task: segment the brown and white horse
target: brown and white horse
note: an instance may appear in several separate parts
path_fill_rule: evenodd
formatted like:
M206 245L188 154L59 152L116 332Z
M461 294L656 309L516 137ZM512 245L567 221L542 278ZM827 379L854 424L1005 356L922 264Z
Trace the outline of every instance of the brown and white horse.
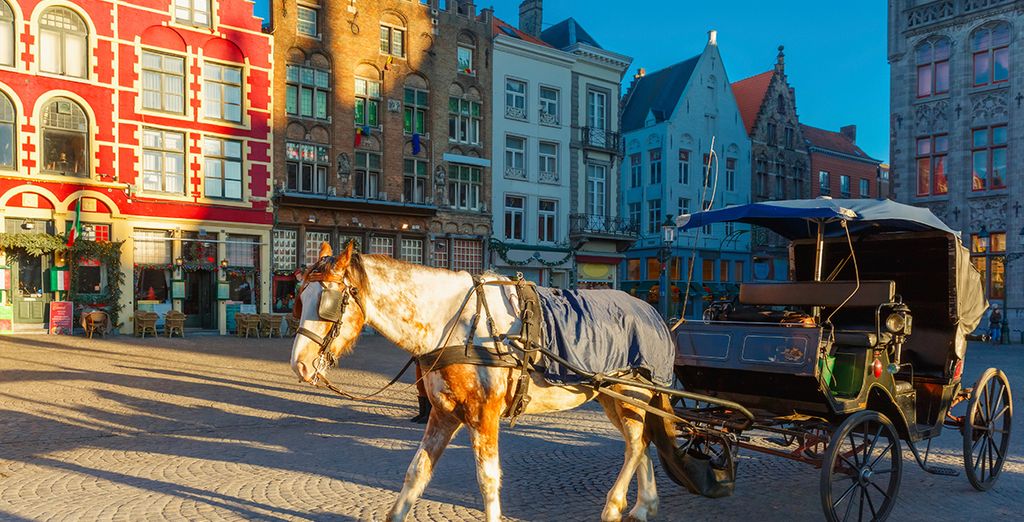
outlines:
M413 356L436 350L450 337L450 344L462 344L469 335L479 344L492 341L482 320L474 332L469 331L475 306L470 274L414 265L383 256L353 254L351 244L315 279L309 275L300 297L300 326L313 335L296 335L290 364L302 381L316 383L324 370L320 343L313 340L316 336L326 340L327 360L333 361L351 350L366 323L386 338ZM460 427L467 427L476 459L477 476L488 521L497 522L501 516L499 493L501 473L498 451L499 422L512 398L519 370L462 364L456 364L425 373L424 382L432 408L422 441L409 467L401 491L390 512L389 521L404 521L415 501L421 496L444 449ZM586 386L554 386L533 374L526 414L568 410L596 398L625 440L625 461L610 491L601 518L605 521L620 520L627 505L626 493L633 476L638 475L637 501L628 515L635 520L646 520L657 512L658 502L653 465L647 449L653 438L660 451L672 451L667 439L674 428L661 418L633 406L609 399ZM507 287L485 286L486 297L494 319L494 332L509 332L518 321ZM331 339L328 335L333 323L323 319L317 309L324 291L351 295ZM614 385L613 391L668 409L668 398L637 387ZM321 249L321 258L333 255L326 242ZM470 306L462 307L464 300L471 299Z

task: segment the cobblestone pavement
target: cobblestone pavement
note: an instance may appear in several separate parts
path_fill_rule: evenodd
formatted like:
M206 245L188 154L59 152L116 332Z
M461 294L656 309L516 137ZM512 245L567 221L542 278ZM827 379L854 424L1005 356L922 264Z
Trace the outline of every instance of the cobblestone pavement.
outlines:
M0 519L7 520L303 520L381 520L396 495L423 428L405 421L413 413L414 391L404 387L366 404L350 403L297 383L287 365L290 341L202 337L169 340L117 337L104 340L42 336L0 338ZM525 418L501 436L504 511L509 520L596 520L621 460L622 443L597 407L589 405L576 411ZM720 500L703 499L682 492L658 469L661 512L657 520L820 520L818 470L786 460L745 452L741 455L736 495ZM894 520L991 519L1019 517L1024 490L1024 436L1017 435L1012 443L1012 455L996 488L984 494L973 491L964 477L931 476L917 469L909 452ZM416 520L478 520L482 513L467 435L461 432L447 451L426 494L412 512ZM367 337L331 378L365 392L383 384L405 359L403 354L377 337ZM1024 395L1024 346L998 347L973 345L964 382L971 382L988 366L1001 366ZM959 434L948 432L937 441L939 464L961 467Z

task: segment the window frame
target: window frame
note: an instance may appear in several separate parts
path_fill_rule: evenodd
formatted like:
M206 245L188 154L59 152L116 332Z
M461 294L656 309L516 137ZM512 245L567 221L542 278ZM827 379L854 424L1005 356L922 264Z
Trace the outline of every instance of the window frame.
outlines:
M662 152L660 148L657 148L648 150L649 172L649 180L651 185L661 184L663 175L662 160Z
M505 163L503 176L509 179L525 180L529 179L528 165L526 160L528 145L528 138L512 134L506 134L505 138L504 159ZM511 145L516 141L520 142L522 147L517 149Z
M660 198L647 200L647 231L651 234L660 234L660 228L663 222L663 215L662 202Z
M290 117L304 118L328 122L332 121L330 104L331 94L331 73L330 69L324 69L298 64L286 64L285 101L285 112ZM303 96L305 92L309 92L309 114L303 114ZM288 108L290 92L294 92L294 112ZM318 80L321 74L326 77L326 87L319 85ZM312 83L306 82L303 78L305 70L309 72ZM318 111L318 102L321 98L323 102L323 116ZM294 76L291 71L295 71Z
M17 123L18 117L17 108L14 104L13 100L4 92L0 91L0 170L18 170L18 127ZM3 144L6 133L9 140L10 163L5 163Z
M511 119L523 121L528 121L527 107L528 93L529 91L528 82L517 78L505 77L505 117ZM517 85L522 87L522 92L515 91L512 87Z
M678 182L681 184L689 184L690 172L690 151L685 149L679 149L678 153L679 157L679 169Z
M951 43L948 38L940 38L922 42L914 48L915 66L915 94L918 99L949 93L950 85L950 69ZM928 71L927 92L922 92L922 71ZM943 74L946 87L940 91L940 70ZM944 43L944 56L938 56L938 45ZM926 60L922 60L922 51L928 46L928 56Z
M558 235L558 223L557 219L558 213L558 201L554 199L544 198L539 198L537 211L538 221L538 231L537 235L539 243L556 243ZM550 204L550 209L545 209L545 204Z
M205 119L242 125L245 118L245 67L238 65L209 60L204 60L202 72L203 118ZM233 89L237 89L237 103L233 103L227 100L228 94ZM226 74L230 72L237 72L239 82L235 83L226 79ZM227 116L229 107L237 107L238 117L234 119ZM220 72L219 79L212 79L208 73L208 67L210 71L216 70ZM214 101L209 97L216 91L221 99ZM217 115L211 115L210 110L214 106L219 107Z
M915 139L915 165L916 169L915 176L917 188L916 193L917 197L938 196L946 196L948 192L948 176L946 172L948 152L948 134L937 134L929 136L920 136ZM922 175L926 172L928 183L927 190L922 191ZM946 190L937 190L939 178L943 181ZM940 150L940 139L943 146ZM938 175L940 169L942 174Z
M286 169L285 190L292 192L323 195L327 195L330 163L330 150L327 145L293 141L285 141L285 161ZM303 179L307 170L312 189L303 190ZM290 155L292 146L295 151L294 156ZM293 176L295 181L294 186L292 182ZM294 175L290 172L294 169Z
M354 159L352 167L353 185L352 193L355 198L374 200L379 200L383 186L383 158L381 153L373 151L357 151L354 155ZM375 164L371 159L376 158Z
M586 171L586 190L585 194L586 212L587 215L605 217L608 211L608 165L597 163L587 162L585 167ZM600 172L600 177L593 174Z
M6 26L10 33L10 39L6 42L0 42L0 49L9 44L9 57L5 56L5 53L0 53L0 67L14 67L17 61L17 51L18 33L17 28L18 24L16 16L13 9L6 0L0 0L0 26ZM9 59L9 62L5 61Z
M141 54L139 63L142 72L141 77L141 84L142 88L140 94L141 103L140 105L143 110L179 115L187 114L187 99L185 75L186 70L185 57L174 54L147 49L143 49ZM166 98L169 94L165 91L166 87L165 81L170 78L179 79L181 91L177 95L180 99L181 109L177 111L166 108ZM159 76L160 86L157 92L160 99L160 107L147 106L146 99L146 91L153 92L153 90L145 88L145 79L148 74ZM180 73L168 72L163 68L167 59L173 59L181 63ZM146 66L146 55L158 57L161 63L161 69L154 69Z
M449 142L477 146L483 146L481 131L483 116L482 103L463 97L449 96Z
M362 77L354 77L355 93L353 105L354 123L356 127L370 126L372 128L380 128L381 123L381 112L380 110L383 99L382 90L383 88L381 80ZM372 124L370 121L371 111L375 120ZM360 111L363 115L360 121ZM362 102L362 109L360 109L360 102ZM360 89L361 83L365 85Z
M539 85L538 90L539 118L539 123L543 125L556 126L560 125L560 104L561 94L558 88L545 85ZM545 97L545 92L553 93L554 97Z
M525 222L526 210L526 196L518 194L505 194L504 199L504 239L510 241L517 241L521 242L525 240L525 230L526 226ZM519 206L514 205L517 201Z
M403 131L405 135L419 134L422 136L429 136L428 128L429 116L429 90L405 86L403 89ZM420 96L422 93L425 103L420 103Z
M819 191L819 195L831 195L831 180L829 171L819 170L818 181Z
M90 76L91 33L84 16L77 11L63 5L53 5L44 9L39 17L36 28L38 32L37 38L36 62L40 73L88 80ZM82 74L78 75L67 72L68 66L68 47L69 37L80 37L82 48L81 64ZM76 19L82 26L80 30L75 30L46 23L49 12L67 12ZM44 70L44 62L38 58L47 54L55 54L59 70ZM51 33L56 35L56 44L58 48L51 53L47 53L44 47L46 41L43 37L44 33Z
M448 187L448 207L455 209L476 211L480 209L482 204L481 200L483 171L481 167L462 164L451 164L449 170ZM461 204L464 199L465 204Z
M175 23L196 27L213 27L213 22L214 12L212 4L212 0L175 0L171 6ZM196 17L193 15L197 12L201 12L205 13L207 19L206 23L196 21ZM180 10L187 10L189 16L186 18L179 17ZM196 9L196 4L203 3L206 9L205 12ZM182 1L186 2L190 5L186 7L179 5Z
M558 165L560 152L558 142L542 140L538 142L538 181L542 183L558 183L560 178ZM545 147L550 148L550 151L545 151Z
M183 196L188 195L188 165L187 161L188 157L187 133L179 131L155 127L143 127L142 132L143 139L141 144L143 152L142 157L143 164L140 188L142 192ZM176 155L179 156L182 169L180 173L180 182L181 186L180 191L168 190L168 180L174 177L179 173L169 172L166 167L168 158ZM146 157L153 154L158 154L160 158L160 168L156 171L146 169L145 165ZM147 186L146 172L159 175L160 183L159 188L151 188ZM154 147L146 146L146 133L154 133L159 134L159 144ZM167 146L167 137L173 135L180 137L181 148L176 150Z
M735 191L736 168L737 160L736 158L727 158L726 159L725 178L727 191Z
M56 96L43 104L39 123L40 133L42 166L39 170L44 173L68 176L67 171L63 171L45 167L46 158L51 156L48 152L51 142L49 137L54 135L61 136L77 135L82 139L81 157L83 164L81 168L76 170L70 175L74 177L91 177L91 158L92 154L91 145L92 127L89 115L79 103L66 97ZM47 118L51 107L56 107L58 114L61 109L59 103L68 103L71 111L70 116L75 117L75 109L81 113L84 127L82 130L70 129L52 124L47 125Z
M1012 42L1012 29L1006 21L1000 21L980 27L971 33L969 38L971 57L972 86L977 87L1008 82L1010 77L1010 56L1009 47ZM996 53L1005 53L1007 58L1007 66L1006 77L1001 79L995 79ZM987 60L985 81L978 82L978 69L980 56ZM997 44L994 40L996 30L1003 27L1007 29L1007 41ZM976 46L977 35L983 32L988 32L988 40L984 47Z
M406 58L408 38L406 38L407 34L406 28L404 27L381 23L380 26L380 54L402 59ZM399 52L394 51L398 46ZM396 41L399 43L396 47Z
M429 161L420 158L410 157L405 157L403 160L403 200L410 203L423 204L429 199L430 177ZM422 173L419 171L422 165ZM413 168L410 170L410 164Z
M1007 190L1006 178L1008 167L1008 124L1004 123L994 125L971 128L971 160L970 164L972 168L972 192L979 192L1001 190ZM992 185L995 159L996 152L1003 152L1003 163L1002 182L1000 186L996 187ZM980 154L985 154L985 175L982 180L983 186L979 187L975 168L977 163L976 157ZM986 131L986 144L982 146L975 145L975 134L980 131ZM1004 129L1004 142L995 144L995 129Z
M203 195L208 198L232 201L241 201L245 199L245 168L244 158L245 144L243 140L232 139L215 136L204 136L203 141ZM238 197L227 196L227 187L229 182L238 182ZM221 196L210 195L209 189L211 182L219 183L221 188ZM237 164L238 174L237 180L228 178L228 165ZM228 153L228 144L235 144L238 149L238 156L233 156ZM220 177L211 176L211 166L215 164L219 164ZM211 152L208 146L212 142L219 142L219 153Z
M319 7L297 4L296 17L296 34L300 36L317 39L321 38L320 27ZM311 33L303 29L304 23L307 28L311 22L314 31ZM312 14L312 20L303 20L303 14Z
M456 64L458 73L470 76L475 76L476 72L473 66L474 62L475 47L462 43L458 43L456 50ZM465 61L463 54L468 54L468 61Z
M849 199L851 197L852 183L850 175L840 174L840 196L845 199Z

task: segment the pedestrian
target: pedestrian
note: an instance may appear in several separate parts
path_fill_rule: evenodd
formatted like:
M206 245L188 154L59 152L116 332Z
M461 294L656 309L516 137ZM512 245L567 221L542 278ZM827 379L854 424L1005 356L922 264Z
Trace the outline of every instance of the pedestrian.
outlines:
M431 410L431 404L427 396L423 380L423 376L419 361L416 364L416 381L418 405L418 414L410 419L411 422L423 424L427 423Z
M990 314L989 321L990 339L993 344L999 344L1001 339L1001 331L1002 315L998 305L995 304Z

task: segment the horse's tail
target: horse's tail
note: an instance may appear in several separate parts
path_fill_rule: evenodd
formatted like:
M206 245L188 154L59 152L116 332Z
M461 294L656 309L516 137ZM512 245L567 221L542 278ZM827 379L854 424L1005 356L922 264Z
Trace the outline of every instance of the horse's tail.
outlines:
M647 437L655 446L667 474L672 477L680 476L684 472L679 466L680 459L676 457L678 429L674 421L661 416L648 413L645 420L645 429ZM663 393L655 393L648 405L670 413L674 412L669 396Z

